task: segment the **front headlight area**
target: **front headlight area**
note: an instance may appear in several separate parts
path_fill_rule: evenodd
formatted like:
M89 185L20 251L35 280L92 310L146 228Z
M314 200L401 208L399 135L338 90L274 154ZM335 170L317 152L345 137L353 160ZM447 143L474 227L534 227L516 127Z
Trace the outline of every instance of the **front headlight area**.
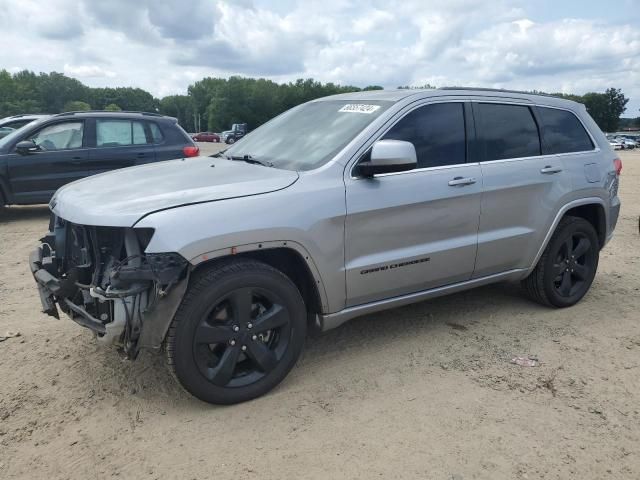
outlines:
M144 251L149 244L154 232L152 228L124 228L119 258L112 256L100 260L106 267L100 276L104 280L92 286L89 291L90 296L104 302L111 302L113 307L112 330L111 338L100 338L103 342L112 343L117 338L130 358L135 358L138 353L138 340L147 314L156 308L161 299L166 296L173 286L187 276L188 261L177 253L152 253L148 254Z
M132 228L77 225L59 218L53 218L50 231L42 240L40 265L50 274L56 287L52 293L55 301L63 311L78 323L94 331L100 343L121 345L130 357L135 358L138 352L138 340L146 317L178 282L188 275L188 261L177 253L144 253L154 234L153 228Z

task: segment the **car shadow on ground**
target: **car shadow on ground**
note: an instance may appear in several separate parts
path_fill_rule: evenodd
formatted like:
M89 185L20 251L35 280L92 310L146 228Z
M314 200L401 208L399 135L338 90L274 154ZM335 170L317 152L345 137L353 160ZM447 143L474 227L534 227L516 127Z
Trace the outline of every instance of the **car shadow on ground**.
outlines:
M545 308L526 299L515 282L487 286L365 316L354 319L335 329L318 336L309 336L302 357L292 372L274 391L275 395L304 390L305 378L310 378L318 368L331 368L349 361L355 357L384 349L391 342L410 342L416 338L424 339L424 348L430 350L429 342L436 342L433 347L452 331L466 331L490 319L512 320L509 315L504 315L505 311L530 312ZM195 411L205 411L215 407L195 399L179 387L165 367L164 354L142 353L136 362L116 364L117 357L115 353L106 356L106 369L125 369L124 365L129 365L130 370L122 373L135 384L144 384L137 394L153 404L165 396ZM95 371L95 363L87 374L99 378L100 374Z
M41 219L46 221L49 217L50 211L47 205L43 204L44 205L14 206L0 209L0 224L3 223L24 221Z

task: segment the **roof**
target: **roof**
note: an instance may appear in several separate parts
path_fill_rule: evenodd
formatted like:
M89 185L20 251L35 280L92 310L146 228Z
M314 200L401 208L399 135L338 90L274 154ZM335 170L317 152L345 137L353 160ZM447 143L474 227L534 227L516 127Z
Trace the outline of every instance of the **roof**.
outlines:
M341 100L354 101L373 100L397 102L412 97L416 99L445 96L482 97L489 97L522 100L533 103L540 103L550 105L560 105L569 103L575 105L579 104L573 101L546 94L525 92L520 91L484 88L454 87L444 87L436 89L407 89L385 90L374 90L344 93L318 99L315 101Z
M65 112L53 115L57 117L64 116L109 116L132 117L148 116L155 117L159 117L172 118L156 113L150 112L128 111L114 111L94 110L89 111L77 111Z

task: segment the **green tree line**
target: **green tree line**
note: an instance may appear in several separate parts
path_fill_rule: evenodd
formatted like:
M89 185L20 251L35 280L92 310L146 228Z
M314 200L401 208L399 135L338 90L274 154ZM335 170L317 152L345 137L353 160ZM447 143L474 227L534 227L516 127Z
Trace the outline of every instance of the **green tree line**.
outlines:
M364 88L319 82L312 79L300 79L294 82L278 83L262 78L258 79L233 76L229 78L204 78L190 85L186 95L173 95L158 99L143 89L130 87L100 88L89 87L77 80L56 72L37 74L27 70L11 74L5 70L0 70L0 117L24 113L57 113L76 110L124 110L156 112L176 117L180 123L187 131L194 132L199 124L202 130L222 131L230 128L231 124L245 122L253 129L282 112L298 104L327 95L365 90L375 90L383 87L372 85ZM607 132L618 129L621 114L625 111L628 100L619 89L611 88L602 93L592 92L581 96L561 94L557 95L583 103L600 128Z

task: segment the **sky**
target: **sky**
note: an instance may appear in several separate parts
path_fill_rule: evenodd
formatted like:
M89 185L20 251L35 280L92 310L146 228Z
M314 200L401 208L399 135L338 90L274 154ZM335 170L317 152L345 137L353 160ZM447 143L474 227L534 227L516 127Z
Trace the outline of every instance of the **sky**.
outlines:
M282 82L311 77L321 81L360 86L373 85L395 88L400 85L470 86L584 94L588 91L603 91L609 87L621 88L630 101L624 116L640 117L640 0L553 0L321 0L243 0L225 1L203 0L0 0L0 67L12 72L23 70L62 72L91 86L130 86L144 88L156 96L185 93L188 85L206 76L225 77L236 75L263 77Z

